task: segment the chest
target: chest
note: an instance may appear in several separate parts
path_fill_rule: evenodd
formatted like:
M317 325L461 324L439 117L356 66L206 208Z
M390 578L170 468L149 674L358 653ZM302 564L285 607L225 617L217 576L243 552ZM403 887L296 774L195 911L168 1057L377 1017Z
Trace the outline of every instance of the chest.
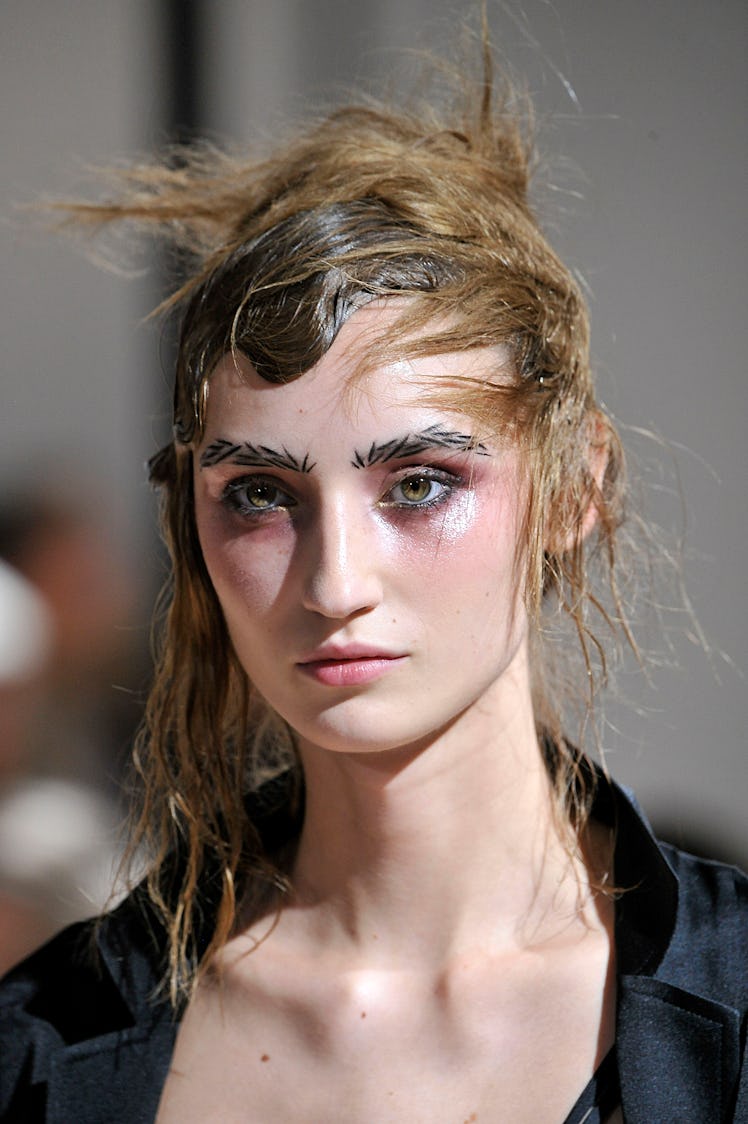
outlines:
M606 999L606 966L591 955L582 974L551 965L493 966L492 973L466 971L464 976L427 989L418 978L373 979L370 973L335 985L329 983L279 993L260 986L238 995L230 988L203 989L187 1010L178 1038L158 1117L159 1124L211 1120L220 1105L220 1119L230 1124L273 1121L300 1124L333 1120L354 1124L401 1122L432 1124L466 1124L490 1120L524 1124L562 1124L613 1039L613 1009Z

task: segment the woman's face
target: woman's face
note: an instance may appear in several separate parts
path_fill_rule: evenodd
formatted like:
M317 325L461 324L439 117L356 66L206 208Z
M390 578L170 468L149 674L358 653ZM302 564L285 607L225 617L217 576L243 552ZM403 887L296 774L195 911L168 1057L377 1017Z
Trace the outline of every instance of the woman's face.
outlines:
M526 679L526 624L516 558L526 494L517 449L479 440L469 417L423 401L423 379L491 374L498 355L484 351L424 358L377 368L346 389L349 374L394 314L381 303L355 312L319 364L294 382L279 386L260 379L247 360L225 357L211 378L206 430L195 456L196 519L202 549L239 661L264 697L306 743L332 750L366 752L423 745L469 712L484 715L493 732L511 709L519 678Z

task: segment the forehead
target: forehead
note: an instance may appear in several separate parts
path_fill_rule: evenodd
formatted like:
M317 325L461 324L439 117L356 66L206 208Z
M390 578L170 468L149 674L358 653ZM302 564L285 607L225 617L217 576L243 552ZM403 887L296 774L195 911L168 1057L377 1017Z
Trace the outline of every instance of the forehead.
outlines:
M424 425L444 417L466 416L456 405L456 387L472 382L491 383L506 382L510 376L509 350L497 347L377 362L377 353L386 342L388 326L395 321L399 310L381 303L361 308L350 317L325 355L309 370L289 383L271 383L259 376L248 359L240 354L223 356L210 378L207 399L205 442L237 426L251 426L253 432L284 432L324 433L333 421L336 427L346 426L352 431L369 432L372 426L402 425L405 415Z

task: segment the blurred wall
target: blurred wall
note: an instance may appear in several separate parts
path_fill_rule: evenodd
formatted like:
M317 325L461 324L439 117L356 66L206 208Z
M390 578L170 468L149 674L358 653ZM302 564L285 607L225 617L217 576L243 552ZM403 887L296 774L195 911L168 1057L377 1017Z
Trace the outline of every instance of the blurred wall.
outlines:
M675 483L671 457L636 439L647 461L665 460L664 474L645 465L657 519L677 525L682 487L688 512L686 576L694 609L714 652L711 663L683 631L672 637L671 667L655 672L653 689L632 673L622 686L634 705L612 704L604 740L614 773L635 785L649 812L676 834L709 836L723 853L748 858L748 769L744 747L747 634L743 574L746 540L746 265L743 198L748 160L745 125L748 10L742 0L563 1L489 4L496 41L536 95L554 190L540 195L554 244L590 286L594 353L605 401L623 423L661 433L673 445L680 481ZM2 123L0 308L4 394L0 417L0 471L3 479L36 464L52 473L74 455L84 467L86 483L104 498L126 549L150 568L152 508L141 470L164 399L155 335L137 326L155 282L134 284L95 269L65 245L17 227L9 204L42 191L72 189L81 166L161 143L165 45L158 4L140 0L6 1L0 14L0 96L5 109ZM218 0L203 3L202 120L212 135L242 141L273 133L285 116L345 94L345 90L392 67L391 48L439 46L455 38L451 11L473 7L436 0L382 0L359 6L340 0Z
M156 6L145 0L73 0L69 3L6 1L0 11L0 97L4 109L0 123L0 306L3 401L0 410L0 471L4 488L38 479L52 487L76 478L106 512L124 550L136 554L141 543L145 507L142 463L150 449L149 417L153 409L154 363L137 323L147 309L143 290L116 275L93 267L68 241L52 236L14 208L44 194L62 196L78 193L88 165L106 163L162 140Z

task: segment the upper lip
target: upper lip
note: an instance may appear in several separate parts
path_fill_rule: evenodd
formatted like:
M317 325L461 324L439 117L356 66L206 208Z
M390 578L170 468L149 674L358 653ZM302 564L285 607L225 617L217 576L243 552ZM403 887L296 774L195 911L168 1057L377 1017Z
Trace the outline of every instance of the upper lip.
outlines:
M389 650L369 644L361 643L342 644L338 643L326 643L305 654L298 660L298 664L306 664L324 661L350 661L360 659L388 659L399 658L403 653Z

